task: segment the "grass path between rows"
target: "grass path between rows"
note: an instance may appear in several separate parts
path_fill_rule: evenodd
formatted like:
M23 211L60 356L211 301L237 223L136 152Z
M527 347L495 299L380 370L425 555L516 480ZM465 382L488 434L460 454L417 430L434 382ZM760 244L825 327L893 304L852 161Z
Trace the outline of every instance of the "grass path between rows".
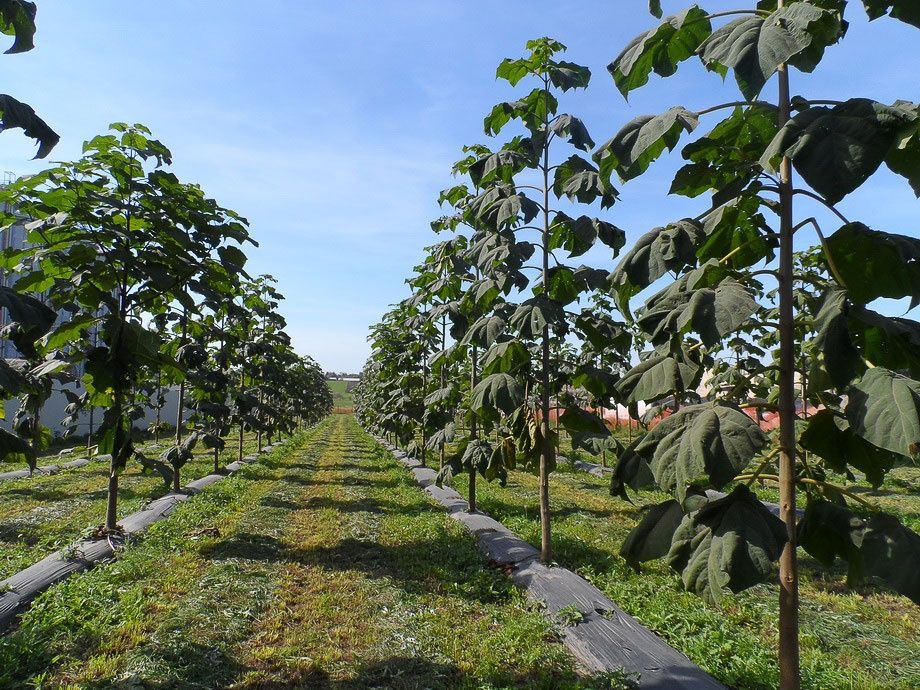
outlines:
M555 630L500 573L487 569L468 534L433 505L401 466L359 429L352 416L337 416L184 504L116 560L56 586L39 598L15 632L0 640L0 687L83 688L457 688L616 688L615 679L579 677Z
M32 477L0 482L0 581L71 543L84 534L91 532L105 521L109 465L104 462L93 462L82 467L49 475L36 474ZM120 479L118 514L123 517L136 511L149 501L164 495L171 490L159 475L143 473L138 463L132 461ZM213 451L201 447L195 449L192 460L181 469L183 484L213 472ZM236 459L238 451L234 434L221 456L221 464L225 465ZM256 436L249 433L245 439L244 452L256 452ZM157 450L146 450L153 457L169 446L171 439L166 439ZM41 459L40 466L59 461L56 457ZM152 444L142 444L141 449L146 449Z

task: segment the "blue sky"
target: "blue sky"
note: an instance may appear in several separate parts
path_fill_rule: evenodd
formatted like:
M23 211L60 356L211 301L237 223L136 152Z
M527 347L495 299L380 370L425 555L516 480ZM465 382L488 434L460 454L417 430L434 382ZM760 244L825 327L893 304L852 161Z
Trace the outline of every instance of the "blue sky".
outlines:
M345 0L337 3L311 0L213 0L144 2L40 0L35 51L0 58L5 91L31 104L63 137L52 159L77 158L82 143L116 121L144 122L173 150L176 173L250 219L259 248L249 252L251 272L274 274L287 299L282 308L299 351L313 355L327 370L359 370L367 354L366 328L407 292L403 282L427 245L438 240L427 224L438 215L437 193L451 184L450 167L464 144L486 142L481 120L495 102L514 98L516 92L493 76L501 58L520 55L527 39L548 34L569 46L568 59L588 65L595 75L590 89L562 100L563 109L584 118L596 142L605 141L632 117L680 104L693 109L739 98L734 86L688 62L674 79L653 81L624 102L604 68L632 37L655 23L644 0L564 1ZM815 75L794 75L792 91L815 98L871 97L888 103L898 98L917 100L918 30L885 18L868 24L858 3L851 3L849 36L829 54ZM705 202L663 196L681 159L677 152L654 166L650 175L621 187L621 202L603 216L627 231L630 242L652 227L702 210ZM841 204L843 211L880 229L917 235L917 202L902 179L883 172ZM0 138L0 169L27 174L47 164L28 160L34 152L31 142L12 131ZM901 67L888 74L877 68L881 49ZM600 251L589 255L596 264L613 266L610 255ZM702 4L712 12L737 5L720 0ZM686 3L664 1L665 11L677 11Z

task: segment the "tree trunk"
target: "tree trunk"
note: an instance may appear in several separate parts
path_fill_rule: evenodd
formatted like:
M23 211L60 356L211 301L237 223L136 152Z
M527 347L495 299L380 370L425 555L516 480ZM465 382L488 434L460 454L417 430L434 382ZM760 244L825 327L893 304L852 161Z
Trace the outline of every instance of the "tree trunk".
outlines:
M108 484L107 508L106 513L105 526L107 530L112 531L116 529L117 525L117 502L119 478L115 468L115 459L113 455L110 465L110 475Z
M159 443L161 416L161 408L162 410L161 401L162 397L161 370L158 366L157 373L156 398L156 416L154 432L154 440L157 445Z
M473 513L477 511L476 502L476 471L473 467L467 469L469 473L468 496L468 512ZM478 382L478 349L476 345L473 345L471 351L471 392ZM475 414L471 415L470 432L470 439L474 440L478 438L477 420Z
M178 398L178 406L176 420L176 433L175 438L177 447L182 443L182 433L184 410L185 388L185 377L180 382ZM182 347L186 346L187 326L187 309L183 308L181 341L180 342Z
M550 508L549 499L549 475L551 446L549 436L550 358L550 339L549 326L545 325L542 332L541 413L541 426L542 444L539 467L539 498L541 529L541 561L546 564L552 561ZM549 228L550 224L549 205L549 176L550 170L548 140L543 149L543 217L544 223L542 231L542 284L547 287L549 276ZM544 77L544 92L548 95L549 88L548 78ZM548 135L549 127L547 114L544 126Z
M442 316L441 341L441 347L442 353L446 348L446 316ZM443 468L445 462L446 448L446 442L443 442L439 450L439 467ZM442 390L445 386L445 374L444 365L442 364L440 372L440 387Z
M427 362L426 359L427 356L423 349L422 358L423 358L422 365L422 402L421 438L420 461L422 467L427 467L426 458L427 426L426 428L424 410L424 400L427 396L428 374Z
M542 374L543 384L541 394L541 422L542 444L539 472L539 495L541 530L541 561L547 564L552 561L551 534L551 522L549 498L549 473L551 446L549 435L549 341L548 326L545 326L543 336L542 361L543 370ZM547 261L544 255L544 275L546 275Z
M90 455L90 450L93 444L94 424L94 407L90 405L89 412L89 428L87 438L87 455Z
M779 305L780 368L779 397L780 441L779 467L780 513L787 529L788 540L780 557L779 648L780 690L798 690L800 683L798 632L799 627L798 614L799 603L796 543L796 482L795 383L795 349L793 276L793 196L791 160L785 156L781 161L779 187L780 191ZM785 64L778 69L779 83L779 127L783 126L790 117L789 75ZM782 9L785 0L779 0L778 5Z
M173 480L172 484L173 486L173 491L177 493L181 491L181 484L180 473L181 471L179 466L173 465Z

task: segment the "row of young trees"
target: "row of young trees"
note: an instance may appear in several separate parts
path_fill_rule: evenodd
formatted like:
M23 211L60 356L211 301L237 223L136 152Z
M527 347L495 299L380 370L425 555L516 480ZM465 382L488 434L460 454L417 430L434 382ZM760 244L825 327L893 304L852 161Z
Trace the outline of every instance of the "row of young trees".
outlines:
M172 153L142 125L113 124L110 132L85 143L83 157L14 182L0 192L0 201L14 210L6 232L23 223L27 233L24 245L5 248L0 263L13 285L0 288L0 297L9 317L4 334L15 346L19 356L0 360L2 399L20 398L11 432L0 428L0 453L5 461L20 459L34 468L38 453L46 447L52 431L41 424L41 409L56 387L70 398L64 425L72 432L81 413L101 414L97 425L91 421L87 444L111 456L106 529L117 529L118 479L133 458L159 472L179 490L181 471L199 442L214 451L214 470L232 427L239 431L238 453L242 458L244 429L256 431L259 437L293 433L298 424L311 424L330 412L333 399L321 369L312 359L295 354L277 306L281 298L270 276L249 277L242 245L252 243L246 220L207 197L197 185L183 183L168 169ZM158 459L146 457L134 447L134 425L151 408L162 408L166 388L178 389L174 444ZM76 389L66 385L80 380Z
M619 452L610 490L617 496L655 486L674 497L650 509L624 543L621 554L638 569L643 561L665 557L687 587L711 602L772 578L779 560L781 687L799 687L797 547L829 566L839 557L848 563L851 586L873 577L920 604L920 536L846 486L858 473L878 487L893 466L910 462L920 449L920 323L869 308L881 298L901 300L908 311L920 302L920 239L869 228L835 206L884 165L920 194L920 105L905 101L886 104L862 97L831 101L809 93L807 80L795 96L790 85L792 70L810 74L847 31L846 0L763 0L754 7L714 14L694 5L635 38L607 68L623 96L647 83L652 72L667 78L694 57L709 71L734 76L742 97L731 103L673 107L665 113L635 118L599 147L580 119L559 109L560 95L589 84L588 68L558 59L565 46L549 38L531 41L526 58L503 60L496 74L515 86L528 80L534 87L519 100L497 104L484 120L486 134L498 137L513 122L518 131L497 147L470 146L452 171L466 180L440 194L450 213L431 225L451 238L430 247L408 281L412 292L371 330L372 354L355 397L361 423L401 444L425 463L436 452L444 481L460 471L469 474L471 510L475 510L475 476L501 481L520 465L540 474L541 559L552 559L549 483L557 446L550 420L553 409L577 446ZM627 245L624 231L593 214L613 206L619 196L610 179L632 180L708 118L717 122L681 149L685 162L667 191L692 198L710 195L698 214L644 233L610 271L569 264L599 242L617 254ZM646 403L661 420L647 435L622 448L591 409ZM885 15L920 27L916 2L864 0L870 20ZM779 486L780 518L766 509L751 488L758 480ZM778 413L778 431L763 432L753 409ZM805 517L797 519L797 493L805 493ZM774 100L762 95L769 82L778 90ZM724 499L705 492L731 487ZM649 7L661 19L660 1Z

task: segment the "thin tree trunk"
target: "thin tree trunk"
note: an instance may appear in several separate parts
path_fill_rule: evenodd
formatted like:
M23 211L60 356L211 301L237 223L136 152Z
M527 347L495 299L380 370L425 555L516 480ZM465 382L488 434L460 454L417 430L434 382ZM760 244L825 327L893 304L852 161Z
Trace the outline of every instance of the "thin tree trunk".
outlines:
M156 398L156 416L154 434L154 440L156 444L159 444L161 417L161 411L162 407L161 402L162 397L161 370L158 366L157 373Z
M791 160L785 156L781 161L779 186L780 194L779 303L780 370L779 397L780 442L779 467L780 513L786 526L788 540L780 557L779 648L780 690L797 690L800 686L800 670L798 636L799 597L796 548L795 397L795 344L793 294L793 193ZM785 64L778 69L779 83L779 127L783 126L790 117L789 75ZM779 0L778 7L783 8L786 0Z
M427 356L423 349L422 358L422 388L421 395L423 403L422 406L423 409L421 423L421 440L420 459L422 467L427 467L426 457L427 429L425 421L424 408L424 400L427 396L428 376L428 370L426 358Z
M110 463L110 476L108 482L108 490L105 526L108 531L114 531L117 527L117 502L119 478L115 470L115 461L114 456Z
M257 452L261 453L263 445L262 443L263 435L262 429L259 429L257 433ZM261 411L264 399L262 390L259 394L259 399L260 411Z
M89 412L89 428L87 438L87 455L90 455L90 450L93 444L94 424L94 407L90 405Z
M542 444L539 471L539 498L541 529L541 561L549 564L552 560L551 535L551 522L549 498L549 474L551 446L549 436L550 356L550 336L548 324L543 326L542 339L541 423ZM544 225L542 231L542 279L544 287L548 285L549 273L549 227L550 223L549 210L549 155L548 144L544 144L543 155L543 215ZM548 81L544 76L544 91L548 93ZM548 134L548 114L544 129Z
M177 407L175 440L176 446L180 446L182 442L185 390L185 380L184 377L180 382ZM183 309L182 323L181 346L184 347L186 343L187 329L187 309ZM173 483L173 488L176 492L180 491L181 482L180 481L181 468L178 466L174 466Z
M446 316L442 316L441 341L441 350L444 351L446 347ZM439 452L439 467L442 469L445 463L446 447L446 442L442 442ZM442 390L445 386L445 371L443 363L440 372L440 387Z
M469 473L468 496L468 512L473 513L477 511L476 503L476 469L471 467L467 469ZM471 391L478 383L478 348L474 344L471 351ZM474 440L478 438L477 420L475 414L471 416L470 429L470 439Z
M92 445L94 430L94 407L90 403L89 414L89 428L87 438L87 455L89 456ZM93 333L92 338L93 346L96 347L98 343L98 324L93 326ZM93 313L95 317L98 311Z

